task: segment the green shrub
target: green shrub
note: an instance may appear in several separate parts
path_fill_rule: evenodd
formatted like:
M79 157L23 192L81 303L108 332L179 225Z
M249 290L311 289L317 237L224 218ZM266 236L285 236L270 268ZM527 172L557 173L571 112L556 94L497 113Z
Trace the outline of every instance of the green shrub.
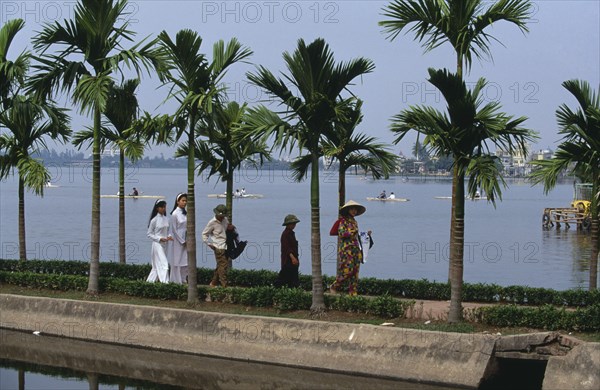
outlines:
M330 308L334 310L351 312L362 313L367 313L369 306L369 299L363 296L337 295L334 300L330 304Z
M580 289L560 291L522 286L512 286L504 287L493 284L475 283L463 283L463 300L473 302L502 302L516 304L538 305L552 304L558 306L585 307L600 303L600 290L588 291ZM383 280L372 278L364 278L360 280L358 289L361 294L379 296L387 294L397 298L448 300L450 296L450 287L448 283L431 282L426 280ZM0 271L9 272L27 272L35 274L50 274L87 277L89 270L89 263L77 261L43 260L31 260L25 261L0 259ZM144 281L152 268L149 264L124 264L108 262L100 262L100 277L137 281ZM277 272L265 270L244 270L232 269L229 273L230 285L242 287L267 287L272 286L277 277ZM215 270L204 268L197 268L198 284L208 285ZM300 288L306 291L312 291L312 278L308 275L300 275ZM323 280L325 290L333 282L335 278L324 275ZM53 282L63 285L69 284L63 279ZM254 301L250 297L246 301Z
M596 304L585 308L579 308L574 311L569 311L562 307L559 308L551 305L545 305L538 307L521 307L511 304L477 308L473 313L473 319L477 321L488 325L504 327L526 327L549 330L565 330L596 331L600 331L600 305Z
M386 294L386 295L379 296L369 301L368 312L384 318L394 318L399 317L404 315L404 309L402 304L399 300L392 297Z
M283 311L302 310L309 310L312 304L312 294L309 293L299 288L282 288L276 290L273 300L273 306L278 309Z

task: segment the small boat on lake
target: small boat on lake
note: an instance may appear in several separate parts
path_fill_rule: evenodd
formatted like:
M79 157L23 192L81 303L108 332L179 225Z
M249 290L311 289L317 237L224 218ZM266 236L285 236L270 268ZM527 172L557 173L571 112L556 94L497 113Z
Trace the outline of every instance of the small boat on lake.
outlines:
M478 197L465 197L465 200L470 200L474 201L483 200L487 200L489 199L485 196L480 196ZM434 199L452 199L452 197L450 196L435 196Z
M392 202L406 202L410 200L411 199L405 198L388 198L370 197L365 198L369 201L373 201Z
M163 199L166 197L159 195L125 195L122 197L126 198L137 199L146 199L144 198L151 199ZM101 198L118 198L121 196L119 195L100 195Z
M245 198L252 199L259 199L264 197L264 195L260 194L244 194L242 195L235 195L234 194L233 199L247 199ZM210 198L219 198L224 199L228 196L225 194L208 194L209 199Z

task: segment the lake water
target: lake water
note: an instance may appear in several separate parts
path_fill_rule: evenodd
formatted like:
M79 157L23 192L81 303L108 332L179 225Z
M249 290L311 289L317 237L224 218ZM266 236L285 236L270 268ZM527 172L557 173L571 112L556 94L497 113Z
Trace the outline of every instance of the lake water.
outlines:
M543 230L541 224L543 207L569 207L574 189L571 184L560 184L546 197L541 186L534 187L523 181L511 181L496 209L484 200L466 202L465 240L465 281L543 287L558 289L587 288L590 236L575 229ZM448 273L448 247L451 200L434 198L451 195L451 181L447 180L393 178L389 180L376 181L353 175L347 177L347 197L365 205L368 211L357 219L361 230L372 230L375 244L370 252L368 262L361 267L361 277L446 281ZM262 194L262 199L234 199L234 222L243 240L250 242L243 255L234 261L235 268L279 270L279 241L284 217L291 212L301 219L295 231L300 244L300 273L310 274L310 181L295 183L286 171L257 170L251 167L237 174L234 188L245 188L247 193ZM91 167L51 166L52 182L59 187L45 189L45 197L26 194L26 215L28 259L89 260L91 193ZM166 197L170 211L177 193L187 190L186 172L182 169L153 169L129 167L126 172L126 193L135 186L146 195L161 195ZM145 263L149 261L150 243L145 234L154 199L126 199L128 263ZM333 170L320 173L323 273L335 275L335 238L327 235L337 215L337 175ZM0 182L0 258L18 258L17 205L17 179L12 177ZM101 261L118 261L118 199L103 198L101 202ZM208 198L209 194L224 193L225 183L199 176L196 183L197 200L197 236L212 216L212 209L225 199ZM118 189L117 168L103 167L101 194L116 194ZM388 202L366 201L367 197L375 196L385 189L410 202ZM203 245L199 245L198 267L214 267L214 255Z

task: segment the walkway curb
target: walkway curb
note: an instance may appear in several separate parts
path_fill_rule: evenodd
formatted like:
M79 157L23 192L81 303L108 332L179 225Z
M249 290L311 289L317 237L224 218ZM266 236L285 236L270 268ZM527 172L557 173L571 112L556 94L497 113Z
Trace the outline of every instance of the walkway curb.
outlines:
M476 388L489 371L498 336L425 331L360 324L352 324L214 313L156 307L105 303L0 294L0 327L85 340L220 357L355 374L420 382ZM579 382L585 388L596 389L599 382L597 366L600 359L600 343L586 343L592 346L585 350L592 366L581 365L581 361L571 351L562 364L555 364L558 375L569 370L567 377L580 373L588 379Z

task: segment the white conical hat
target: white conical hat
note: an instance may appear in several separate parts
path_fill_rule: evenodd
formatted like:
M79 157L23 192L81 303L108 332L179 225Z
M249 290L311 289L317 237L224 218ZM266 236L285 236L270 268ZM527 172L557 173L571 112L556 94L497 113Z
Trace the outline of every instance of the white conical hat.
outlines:
M362 214L366 211L366 207L352 200L350 200L340 208L340 213L344 214L347 208L353 207L357 208L357 215L361 215Z

